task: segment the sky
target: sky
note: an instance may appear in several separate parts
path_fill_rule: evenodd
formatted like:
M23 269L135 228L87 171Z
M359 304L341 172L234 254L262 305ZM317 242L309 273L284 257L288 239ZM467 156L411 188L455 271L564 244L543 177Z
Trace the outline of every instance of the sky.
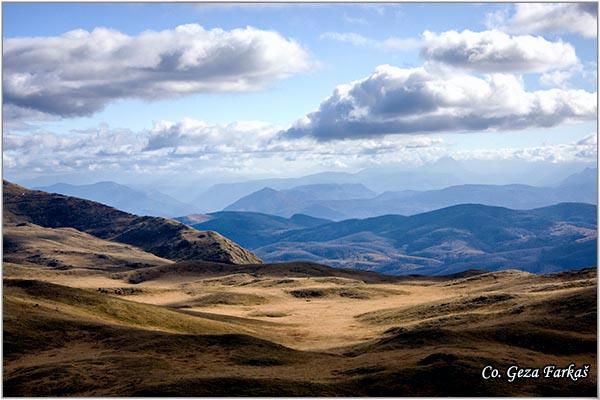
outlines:
M282 176L297 176L324 171L352 171L379 166L419 166L446 156L461 160L519 160L555 163L595 162L597 142L597 12L595 3L491 4L319 4L3 3L3 166L5 178L20 181L42 177L81 183L107 179L123 182L141 182L203 179L211 182Z

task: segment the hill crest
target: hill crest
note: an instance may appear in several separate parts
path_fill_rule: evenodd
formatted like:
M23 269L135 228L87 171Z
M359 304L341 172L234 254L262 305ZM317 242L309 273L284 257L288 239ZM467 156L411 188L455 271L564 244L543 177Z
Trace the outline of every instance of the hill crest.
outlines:
M103 239L133 245L160 257L176 261L185 260L200 260L233 264L260 263L261 261L257 256L216 232L210 231L199 231L179 222L159 217L139 217L93 201L28 189L3 180L3 202L5 222L28 222L48 228L59 228L70 227Z

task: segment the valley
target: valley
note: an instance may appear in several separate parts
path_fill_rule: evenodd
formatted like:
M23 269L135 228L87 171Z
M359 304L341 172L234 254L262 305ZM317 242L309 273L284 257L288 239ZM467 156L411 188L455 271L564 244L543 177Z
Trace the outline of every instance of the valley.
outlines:
M596 389L596 269L542 276L512 270L492 273L470 272L459 276L434 278L420 277L386 278L308 264L292 264L236 267L230 272L227 265L189 264L183 274L176 266L139 283L132 283L128 276L76 269L67 271L11 264L5 266L4 289L4 336L5 340L4 393L10 396L62 395L93 396L166 395L170 396L365 395L570 395L593 396ZM504 368L512 364L540 366L552 363L563 367L572 362L591 365L591 377L576 383L566 380L482 381L481 370L486 364ZM471 381L469 388L457 383Z
M6 0L0 9L2 25L2 381L0 395L9 398L189 398L454 397L463 398L598 397L598 4L590 2L279 2L262 1L44 2Z

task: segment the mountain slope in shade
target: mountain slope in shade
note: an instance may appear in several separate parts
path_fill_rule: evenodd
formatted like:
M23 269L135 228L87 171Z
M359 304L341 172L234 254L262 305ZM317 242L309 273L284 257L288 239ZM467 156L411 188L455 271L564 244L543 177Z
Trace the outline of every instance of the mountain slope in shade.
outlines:
M234 212L224 211L202 215L193 215L185 217L175 218L179 221L187 224L199 230L210 230L218 232L227 237L233 236L236 237L236 242L245 247L250 248L254 248L266 245L274 242L277 237L281 236L290 231L323 225L333 221L316 218L305 215L299 214L294 215L290 218L286 218L267 214L248 212Z
M73 185L62 183L44 187L36 187L35 189L51 193L61 194L99 202L132 214L168 217L187 214L194 212L194 207L188 204L183 203L163 193L157 191L147 192L135 189L113 182L97 182L97 183L86 185Z
M215 232L196 230L176 221L157 217L140 217L126 213L96 202L61 195L29 190L4 180L3 185L3 201L5 222L27 222L49 228L73 228L100 238L136 246L157 256L173 260L199 260L238 264L262 262L259 258L230 240Z
M462 204L412 216L388 215L364 219L353 219L336 222L319 221L315 227L301 227L282 217L243 212L226 212L211 214L209 220L193 225L199 229L211 229L227 235L255 252L267 262L313 261L337 267L365 269L392 274L438 274L453 273L469 269L495 270L516 268L532 272L550 272L596 265L596 221L597 209L594 205L578 203L562 203L552 206L530 210L514 210L477 204Z

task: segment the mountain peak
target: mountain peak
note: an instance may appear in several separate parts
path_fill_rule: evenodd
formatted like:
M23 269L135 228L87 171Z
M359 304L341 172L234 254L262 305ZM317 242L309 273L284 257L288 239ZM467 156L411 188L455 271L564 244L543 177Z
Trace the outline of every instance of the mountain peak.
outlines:
M264 188L254 193L265 193L263 194L277 193L278 191L270 187L264 187Z

